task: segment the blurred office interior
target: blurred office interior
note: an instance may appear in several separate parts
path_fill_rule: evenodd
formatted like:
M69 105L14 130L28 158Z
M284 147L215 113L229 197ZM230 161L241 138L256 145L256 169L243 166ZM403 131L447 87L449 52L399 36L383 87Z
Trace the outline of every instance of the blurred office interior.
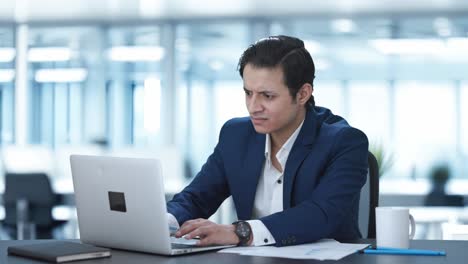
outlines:
M371 143L371 150L379 159L381 168L380 205L409 206L420 226L417 233L420 238L450 239L460 232L467 236L468 212L463 205L468 188L468 2L460 0L414 1L331 0L327 1L292 0L288 1L246 0L228 2L208 0L108 0L102 1L80 0L2 0L0 4L0 125L1 169L0 192L6 192L5 178L16 174L45 173L50 180L53 191L61 196L62 205L53 205L53 218L59 221L70 221L72 228L56 235L72 239L78 235L73 208L73 189L68 158L71 153L156 157L162 159L168 195L177 192L195 175L215 146L220 128L229 118L247 115L241 81L237 71L237 63L242 51L255 41L266 36L280 34L296 36L304 40L316 64L315 96L317 105L329 108L366 133ZM426 196L431 192L435 169L445 168L443 195L458 198L457 202L428 207ZM229 222L233 216L228 204L214 219L220 222ZM13 237L7 232L3 232L2 238ZM3 208L0 218L5 219L6 212Z

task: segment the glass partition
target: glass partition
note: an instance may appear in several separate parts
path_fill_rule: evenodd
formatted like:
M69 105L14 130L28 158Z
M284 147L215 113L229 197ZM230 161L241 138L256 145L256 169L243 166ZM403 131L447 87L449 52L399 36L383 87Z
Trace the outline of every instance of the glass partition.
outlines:
M176 74L179 84L176 93L181 96L177 96L177 119L186 120L185 124L178 123L177 130L182 131L178 136L178 143L184 147L187 158L188 172L192 175L200 169L217 142L219 130L224 122L233 117L247 115L243 98L242 81L237 71L237 64L240 56L245 48L250 44L248 23L235 21L233 22L179 24L176 29L175 49L176 57Z
M316 78L314 90L317 104L322 105L343 116L354 126L364 131L369 138L372 148L377 148L392 157L391 170L386 173L387 177L414 178L427 178L430 169L436 164L446 161L453 167L457 177L464 175L460 160L466 159L465 150L466 128L464 99L466 74L462 72L468 65L467 35L466 28L468 20L462 16L450 18L440 16L402 17L394 18L388 17L362 16L335 18L283 18L273 20L269 28L272 34L294 35L304 39L316 65Z
M460 142L459 151L461 155L461 159L464 161L465 169L461 175L463 177L468 177L468 163L466 162L468 159L468 82L466 81L461 84L460 91L458 99L458 104L461 108L461 112L458 120L456 121L460 122L460 134L459 132Z
M161 125L162 116L168 115L163 104L168 103L163 100L171 88L165 83L163 62L170 56L167 47L162 47L163 38L160 26L130 26L114 27L109 30L107 34L109 41L106 51L109 74L109 78L106 93L106 100L109 105L109 135L112 146L116 147L128 145L140 146L155 146L166 144L165 132L160 128L170 129L170 127Z
M0 26L0 145L12 143L14 142L14 92L15 70L15 57L16 51L14 45L14 32L12 27L4 27Z
M429 171L433 165L441 162L445 162L449 163L456 158L456 121L457 111L455 101L455 91L453 83L447 82L424 82L420 81L402 82L404 81L395 83L396 96L395 103L395 154L396 152L395 168L399 177L428 177Z
M100 42L98 29L90 27L31 27L29 31L29 38L27 59L29 71L30 109L30 143L47 145L52 148L61 145L90 143L96 135L88 135L87 128L92 127L96 128L90 119L98 118L104 114L102 109L86 99L97 96L95 92L103 88L93 75L99 70L95 62L100 60L100 50L95 46ZM90 108L94 108L92 115Z
M293 35L303 39L316 64L316 77L313 90L317 105L323 106L344 117L354 126L364 131L373 145L377 145L395 158L387 177L426 178L428 169L438 160L449 159L460 165L466 156L466 72L468 66L467 33L468 19L458 15L450 18L429 16L411 17L379 17L368 15L357 17L327 17L235 18L214 18L188 21L182 20L136 23L72 25L68 26L41 26L31 23L29 33L28 54L30 101L30 142L44 144L56 149L59 145L98 143L115 149L128 146L152 149L174 144L184 155L189 176L198 171L217 142L219 129L231 117L247 115L242 88L242 81L237 71L238 59L245 48L260 37L278 34ZM0 60L1 143L14 142L14 30L3 26L0 31ZM465 177L465 169L457 164L456 177ZM423 146L428 152L419 153Z

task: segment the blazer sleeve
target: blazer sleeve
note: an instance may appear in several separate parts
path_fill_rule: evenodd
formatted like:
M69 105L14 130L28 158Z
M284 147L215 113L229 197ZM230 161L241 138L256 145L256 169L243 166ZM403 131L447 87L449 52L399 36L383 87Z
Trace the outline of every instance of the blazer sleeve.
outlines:
M167 203L167 211L176 217L179 224L182 225L185 221L198 218L208 218L213 214L214 214L223 201L229 196L229 190L224 171L223 160L220 149L222 144L223 127L220 133L220 139L212 154L209 157L199 173L195 177L191 183L178 194L176 194L172 200Z
M313 242L323 238L329 238L334 236L344 221L348 221L352 210L360 191L366 180L368 167L367 159L368 155L368 140L364 133L354 128L349 127L343 129L338 133L328 162L324 173L308 198L295 206L274 214L264 217L260 219L272 234L276 242L276 246L283 246Z

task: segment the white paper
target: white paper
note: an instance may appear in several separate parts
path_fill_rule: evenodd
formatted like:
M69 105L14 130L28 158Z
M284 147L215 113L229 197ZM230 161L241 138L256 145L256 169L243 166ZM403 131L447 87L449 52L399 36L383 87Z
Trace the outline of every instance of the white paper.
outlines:
M357 251L367 247L370 244L354 244L340 243L332 239L324 239L314 243L283 247L266 246L260 247L238 247L223 249L217 253L234 253L243 255L256 256L272 257L296 259L306 259L329 260L338 260Z

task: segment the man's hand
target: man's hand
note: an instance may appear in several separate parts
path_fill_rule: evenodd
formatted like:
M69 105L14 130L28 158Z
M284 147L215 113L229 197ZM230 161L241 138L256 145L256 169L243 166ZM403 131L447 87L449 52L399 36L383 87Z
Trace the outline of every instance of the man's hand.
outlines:
M196 244L200 246L219 245L236 245L239 243L239 239L235 233L235 229L234 225L223 225L214 223L206 219L197 219L186 221L176 233L175 236L179 238L183 236L188 239L194 238L198 236L200 239Z

